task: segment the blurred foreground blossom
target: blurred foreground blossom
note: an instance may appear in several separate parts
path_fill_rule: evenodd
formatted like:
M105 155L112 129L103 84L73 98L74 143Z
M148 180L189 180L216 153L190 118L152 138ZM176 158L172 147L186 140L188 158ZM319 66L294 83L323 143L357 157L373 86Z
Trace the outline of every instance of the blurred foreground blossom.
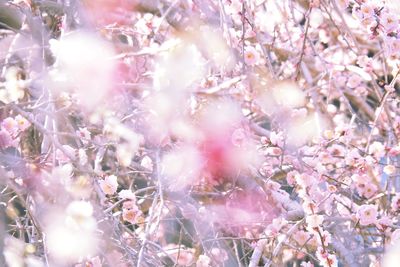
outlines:
M21 267L25 266L30 267L44 267L45 263L43 262L37 257L33 254L36 252L36 248L30 244L28 244L20 240L10 236L4 237L4 249L2 252L5 258L7 266L12 267Z
M66 214L54 212L48 214L48 219L46 223L45 231L49 248L49 252L52 259L56 262L75 262L82 258L95 252L97 248L97 240L95 234L96 227L96 222L93 216L93 207L89 202L83 201L73 201L66 207Z
M28 84L28 83L24 78L22 72L22 70L16 67L10 67L6 72L5 77L6 81L5 82L5 87L4 89L0 89L0 100L4 102L4 103L8 103L17 101L23 98L25 94L25 90Z
M50 47L56 58L56 67L51 73L51 83L57 85L55 90L65 90L76 94L83 107L91 110L104 101L106 96L112 91L114 82L113 77L115 69L115 62L113 61L114 53L112 46L93 33L81 31L77 31L66 34L59 40L51 40ZM61 91L56 91L56 93L61 93Z

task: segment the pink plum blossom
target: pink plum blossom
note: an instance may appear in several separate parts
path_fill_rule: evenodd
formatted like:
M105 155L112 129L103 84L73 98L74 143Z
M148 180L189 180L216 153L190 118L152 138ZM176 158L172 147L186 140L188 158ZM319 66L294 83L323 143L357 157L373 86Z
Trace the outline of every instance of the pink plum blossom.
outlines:
M366 226L367 225L373 224L377 222L378 211L376 206L368 204L364 205L362 205L357 211L357 218L359 219L360 225Z

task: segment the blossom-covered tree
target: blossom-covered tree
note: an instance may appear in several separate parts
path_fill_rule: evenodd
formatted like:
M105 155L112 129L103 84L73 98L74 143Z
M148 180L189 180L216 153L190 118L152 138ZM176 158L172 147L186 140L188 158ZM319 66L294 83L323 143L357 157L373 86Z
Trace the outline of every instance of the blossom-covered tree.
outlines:
M0 252L0 266L20 267L109 266L328 266L397 266L400 259L400 176L400 88L397 82L400 72L400 4L393 0L50 0L0 0Z

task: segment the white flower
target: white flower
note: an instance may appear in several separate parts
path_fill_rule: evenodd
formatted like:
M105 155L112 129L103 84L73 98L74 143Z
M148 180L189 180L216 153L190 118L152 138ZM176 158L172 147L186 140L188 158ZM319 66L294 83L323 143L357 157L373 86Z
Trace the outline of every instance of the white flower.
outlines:
M136 197L134 193L130 190L122 190L118 193L118 197L122 199L127 199L136 200Z

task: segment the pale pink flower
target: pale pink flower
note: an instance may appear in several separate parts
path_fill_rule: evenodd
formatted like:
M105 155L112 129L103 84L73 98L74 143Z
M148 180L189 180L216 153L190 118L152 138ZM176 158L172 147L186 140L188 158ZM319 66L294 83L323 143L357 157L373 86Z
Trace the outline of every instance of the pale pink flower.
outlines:
M348 87L353 89L357 87L361 84L362 80L360 76L355 74L354 74L350 76L346 84Z
M266 235L270 237L275 236L277 235L284 225L288 222L280 217L277 218L273 219L272 223L268 225L267 229L265 231Z
M374 196L376 193L378 189L376 185L371 182L367 183L366 183L363 189L360 193L365 197L368 199Z
M282 132L279 132L271 131L269 139L270 139L271 144L275 145L276 146L282 147L283 145L283 140L284 138Z
M140 217L141 213L139 209L123 209L122 216L123 220L128 222L132 224L138 223L137 222L138 218Z
M31 124L27 119L20 115L18 115L15 118L15 122L16 120L18 128L20 131L24 131L30 127L31 125Z
M359 220L360 225L367 226L365 225L373 224L377 222L377 218L378 214L377 207L373 205L367 204L368 205L364 205L360 206L357 212L357 217Z
M189 266L193 264L194 260L194 250L192 249L181 249L178 257L177 262L179 266Z
M318 259L323 267L337 267L338 265L337 259L335 255L328 253L328 251L322 247L318 247L316 253L316 255Z
M360 8L361 13L364 19L365 18L371 17L375 14L374 10L374 6L367 3L363 3Z
M116 193L118 185L117 178L115 175L109 175L111 176L107 176L104 180L100 180L99 183L100 187L105 194L108 195L112 195Z
M250 46L249 46L245 48L244 55L244 60L246 64L250 66L254 66L254 65L258 64L259 60L260 60L260 56L258 52L254 47Z
M391 32L395 30L399 26L399 22L397 16L391 13L385 12L380 16L380 24L383 26L386 31L387 32Z
M389 37L391 38L386 38L386 46L388 50L389 54L394 55L398 54L400 51L400 39L399 39L395 37Z
M341 75L338 74L334 76L337 84L338 86L343 87L346 85L347 79L344 75L341 74Z

